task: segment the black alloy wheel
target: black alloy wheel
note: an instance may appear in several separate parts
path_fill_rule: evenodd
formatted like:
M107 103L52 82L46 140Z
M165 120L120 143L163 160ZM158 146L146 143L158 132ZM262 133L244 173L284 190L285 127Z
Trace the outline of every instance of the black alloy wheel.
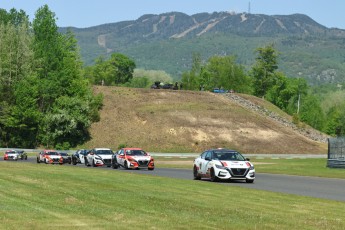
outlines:
M216 177L215 172L213 168L211 168L210 175L212 183L213 182L217 182L219 180L217 176Z

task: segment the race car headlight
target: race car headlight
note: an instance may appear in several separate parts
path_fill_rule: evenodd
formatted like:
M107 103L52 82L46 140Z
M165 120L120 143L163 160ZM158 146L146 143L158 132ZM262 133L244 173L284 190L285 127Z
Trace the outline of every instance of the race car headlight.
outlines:
M249 168L249 170L254 170L254 165L250 164L252 163L246 162L246 164Z
M216 165L215 164L216 168L221 169L225 169L227 168L221 165Z
M95 157L96 160L102 160L101 157Z

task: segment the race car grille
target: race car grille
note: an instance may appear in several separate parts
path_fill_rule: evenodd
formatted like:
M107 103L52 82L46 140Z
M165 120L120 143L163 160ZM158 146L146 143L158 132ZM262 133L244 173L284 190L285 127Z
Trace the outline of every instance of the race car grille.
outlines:
M58 158L54 158L53 161L54 162L59 162L59 159Z
M149 162L148 160L139 160L138 162L139 166L147 166Z
M103 159L104 164L111 164L111 159Z
M234 177L238 177L245 176L247 174L248 170L249 169L243 168L231 168L230 170L230 174Z

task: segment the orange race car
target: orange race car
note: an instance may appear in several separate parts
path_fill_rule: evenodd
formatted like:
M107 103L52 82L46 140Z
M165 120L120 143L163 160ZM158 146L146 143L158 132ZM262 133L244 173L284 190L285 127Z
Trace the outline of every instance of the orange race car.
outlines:
M42 162L48 164L63 164L64 162L63 158L57 151L53 150L44 150L40 152L37 157L37 163L41 163Z
M112 168L116 169L120 166L125 168L126 169L139 169L144 168L150 170L154 170L155 165L154 164L154 160L152 156L151 156L146 152L140 148L121 148L117 153L112 156L111 164Z

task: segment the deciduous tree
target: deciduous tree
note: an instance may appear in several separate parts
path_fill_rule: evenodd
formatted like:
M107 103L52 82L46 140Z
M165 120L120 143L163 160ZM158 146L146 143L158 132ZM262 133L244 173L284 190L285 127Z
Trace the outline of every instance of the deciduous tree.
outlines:
M274 84L277 76L275 73L278 68L277 61L278 54L275 49L273 44L269 45L261 48L259 48L255 51L257 52L256 62L252 68L251 73L253 79L253 83L254 95L261 97L265 96L268 91Z

